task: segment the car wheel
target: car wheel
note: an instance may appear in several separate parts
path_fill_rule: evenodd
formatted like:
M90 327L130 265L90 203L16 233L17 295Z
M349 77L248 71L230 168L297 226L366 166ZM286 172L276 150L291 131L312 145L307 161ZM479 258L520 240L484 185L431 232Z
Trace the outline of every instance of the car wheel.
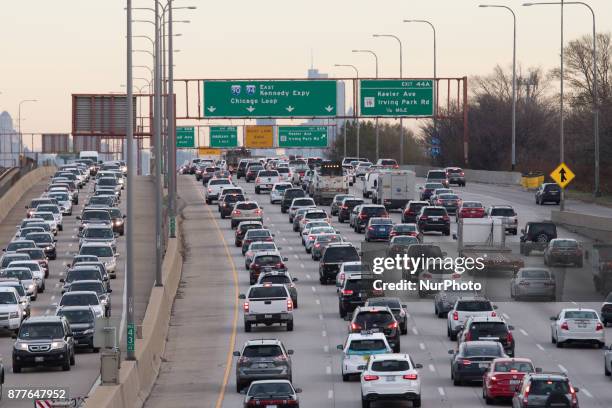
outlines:
M421 400L420 395L418 398L412 401L412 406L415 407L421 407Z
M14 362L13 361L12 369L13 373L21 373L21 367Z
M576 267L581 268L583 267L583 261L582 259L580 260L576 263Z
M341 318L343 318L347 315L347 311L341 306L341 303L339 303L339 314Z
M461 381L459 379L455 378L453 378L453 385L455 386L459 386L461 385Z
M457 340L457 333L456 333L451 330L450 333L450 340L455 341Z
M405 323L405 326L404 324L402 328L401 326L401 334L403 335L407 335L408 331L407 329L407 325Z
M350 376L348 374L344 374L343 372L342 377L343 382L348 382L350 380Z
M289 321L287 324L287 331L293 331L294 327L293 321Z
M605 365L604 368L604 372L605 376L611 376L612 374L612 373L611 369L612 367L609 367Z
M364 400L362 396L362 408L370 408L370 401Z
M252 326L250 322L245 322L244 328L245 332L251 332Z
M73 353L70 358L70 365L73 366L76 364L75 356L74 353Z
M447 236L451 235L450 234L450 229L448 229L444 231L444 235Z
M68 360L62 365L62 370L65 371L70 371L71 367L70 363L70 359L66 359Z

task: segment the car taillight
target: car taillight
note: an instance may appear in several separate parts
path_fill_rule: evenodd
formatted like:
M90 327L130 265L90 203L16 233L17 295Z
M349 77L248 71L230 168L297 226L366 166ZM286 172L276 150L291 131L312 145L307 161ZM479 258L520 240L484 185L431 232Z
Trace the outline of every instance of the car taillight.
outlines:
M212 192L212 188L208 188L208 192L211 193Z
M442 201L438 199L435 201L436 206L437 205L442 205Z
M234 215L240 215L241 213L241 211L239 210L235 210L231 213Z
M243 364L248 362L250 361L248 357L243 356L239 358L238 361L239 364Z
M278 361L282 362L283 361L287 361L287 357L283 355L280 355L273 358L274 361Z
M472 337L471 332L467 332L465 336L465 341L471 341Z
M353 295L354 291L349 289L345 289L343 290L342 291L342 295L347 296Z
M309 236L309 241L313 241L317 238L315 236Z
M418 376L417 374L405 374L407 375L403 375L403 379L410 380L417 380Z
M428 220L428 216L424 215L425 216L421 216L419 219L422 221Z
M293 303L291 298L287 299L287 309L288 311L292 311L293 309Z
M351 322L351 327L350 325L352 331L357 331L362 329L361 325L358 324L353 322L352 324Z
M598 322L596 325L596 331L598 331L603 330L603 326L602 323Z
M244 302L243 304L243 308L244 312L249 312L249 302Z
M449 221L450 219L448 215L444 215L443 218L444 221Z
M492 313L491 311L491 316L494 317L498 316L497 315L497 314L494 310Z
M396 236L397 234L397 232L395 231L391 231L390 233L390 237Z
M374 381L378 380L379 377L377 375L373 375L367 374L363 376L363 380L366 381Z
M260 183L261 179L259 178L260 177L256 178L255 182L258 183Z
M492 384L495 384L497 380L496 376L491 376L489 379Z
M366 219L367 217L367 215L365 214L361 214L357 217L361 219Z
M255 214L259 215L262 214L262 210L260 209L256 209L255 212Z
M523 402L526 406L528 404L529 400L530 386L531 385L527 385L527 386L524 393L523 398Z
M348 208L348 206L344 205L343 206L342 204L341 209L347 210Z
M456 310L453 314L453 320L458 321L459 319L458 313Z
M372 231L370 230L374 230L374 227L370 226L369 225L368 230Z
M252 263L251 266L252 269L254 270L258 270L260 269L260 265L256 263Z
M397 329L398 325L398 322L396 321L393 322L387 325L387 328L392 329Z
M276 264L276 267L280 269L284 269L285 267L284 263L280 262Z
M572 402L573 405L577 405L576 391L575 390L571 384L569 385Z
M319 248L321 247L321 244L320 243L316 243L314 246L314 247Z
M462 362L463 365L470 365L471 363L472 362L468 359L463 359Z
M398 169L399 168L399 164L398 166L397 164L393 166L394 169Z
M506 336L506 339L508 343L511 343L513 340L513 336L511 332L508 332Z
M561 329L564 330L569 330L569 327L567 322L563 322L561 325Z

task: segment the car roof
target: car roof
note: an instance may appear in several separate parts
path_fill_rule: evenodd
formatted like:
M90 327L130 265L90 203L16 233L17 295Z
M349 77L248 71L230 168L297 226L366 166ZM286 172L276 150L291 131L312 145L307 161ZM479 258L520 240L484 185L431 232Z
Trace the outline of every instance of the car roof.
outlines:
M282 342L278 339L249 339L251 340L247 340L244 344L244 347L248 346L257 345L282 345Z
M61 311L71 311L76 310L74 311L82 310L86 310L91 311L91 307L88 305L75 305L73 306L61 306L58 308L58 312Z
M44 315L46 316L32 316L27 319L23 322L23 324L32 323L61 323L64 319L58 316L48 315Z
M363 312L379 312L386 311L391 312L389 308L386 306L359 306L355 311L354 315L356 316L358 313Z
M481 323L485 322L500 323L506 323L504 319L500 316L470 316L468 320L472 323Z
M260 251L255 254L255 257L272 256L270 255L280 256L280 255L279 251L275 250L271 250L273 251Z
M409 354L405 353L387 353L385 354L374 354L369 357L374 361L377 360L379 361L392 360L397 360L401 359L402 360L411 361L410 356Z
M93 294L97 296L97 293L94 291L71 291L69 292L65 292L62 296L62 297L67 296L73 296L87 294Z
M80 280L72 283L72 285L79 284L87 283L88 284L94 283L98 283L102 284L102 281L98 280ZM71 292L75 292L77 291L73 291Z
M597 314L597 313L594 309L580 308L564 308L560 311L563 313L570 312L580 312L578 311L587 312L593 312Z
M84 242L81 247L81 248L86 246L89 247L110 247L112 248L111 244L106 242Z
M347 339L347 343L354 340L373 339L385 339L385 337L384 333L380 332L364 332L362 333L351 333L349 334Z

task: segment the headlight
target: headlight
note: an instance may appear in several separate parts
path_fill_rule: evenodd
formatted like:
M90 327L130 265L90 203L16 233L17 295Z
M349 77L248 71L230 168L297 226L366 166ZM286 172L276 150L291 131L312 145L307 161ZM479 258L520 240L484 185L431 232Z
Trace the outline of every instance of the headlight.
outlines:
M100 300L101 304L106 305L107 305L108 301L108 298L101 298Z
M44 250L47 250L48 251L53 249L53 246L48 246L44 248L46 249Z
M28 287L29 290L33 291L35 286L34 284L30 284Z
M63 349L65 344L64 342L52 342L51 345L51 350L54 350Z
M94 333L94 329L88 329L84 331L83 334L86 335L92 334Z
M9 318L13 319L14 318L18 318L19 316L19 312L15 311L16 312L10 312Z
M28 344L20 342L16 342L14 347L19 350L22 350L27 351L28 349Z

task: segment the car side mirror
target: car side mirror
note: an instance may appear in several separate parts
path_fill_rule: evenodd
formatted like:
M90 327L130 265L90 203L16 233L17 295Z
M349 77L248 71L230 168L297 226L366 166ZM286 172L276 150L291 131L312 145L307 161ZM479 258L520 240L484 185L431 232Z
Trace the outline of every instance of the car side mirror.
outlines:
M240 392L241 393L239 394L246 395L247 391L247 389L241 389Z
M287 349L287 353L288 355L292 355L294 354L294 350L293 349L289 349L288 351Z
M238 357L240 357L240 352L238 351L234 351L233 354L233 356Z
M509 331L515 330L515 327L512 325L508 325L508 330L511 330Z
M356 370L363 371L366 369L366 365L360 365L356 368L358 369Z
M525 229L522 229L520 230L521 234L525 234Z
M541 367L536 367L535 370L536 373L542 373L543 371Z
M114 233L114 237L117 238L119 237L119 233Z
M343 350L343 346L344 345L340 344L335 347L339 350Z
M110 288L108 288L107 293L111 293L114 291Z
M65 279L63 278L61 278L60 277L59 282L64 283L65 283Z
M449 355L453 355L455 354L455 350L451 350L453 349L449 350L448 349L448 353Z
M549 320L554 321L558 320L557 319L555 316L551 316L549 319Z
M580 390L580 388L576 387L574 387L575 394L576 392L577 394Z
M363 251L359 251L358 254L360 257L364 255Z
M419 369L423 368L423 365L419 363L418 363L413 366L417 369Z
M299 279L295 277L293 278L292 279L293 282L297 282L298 280Z
M125 220L126 216L125 214L121 216L123 217L121 218L124 218Z
M246 298L245 294L240 294L238 298L241 299L246 299Z
M17 334L13 333L11 335L12 340L13 339L17 339Z
M407 309L407 304L403 304L400 306L404 309Z
M344 317L345 322L346 321L350 321L352 320L352 316L348 314Z
M302 393L302 389L300 388L296 388L294 389L295 393Z
M498 309L498 306L497 305L493 305L493 309L496 310Z
M81 220L83 218L80 216L76 216L77 221L78 220Z
M453 240L457 240L458 238L457 234L455 233L454 232L452 236Z

